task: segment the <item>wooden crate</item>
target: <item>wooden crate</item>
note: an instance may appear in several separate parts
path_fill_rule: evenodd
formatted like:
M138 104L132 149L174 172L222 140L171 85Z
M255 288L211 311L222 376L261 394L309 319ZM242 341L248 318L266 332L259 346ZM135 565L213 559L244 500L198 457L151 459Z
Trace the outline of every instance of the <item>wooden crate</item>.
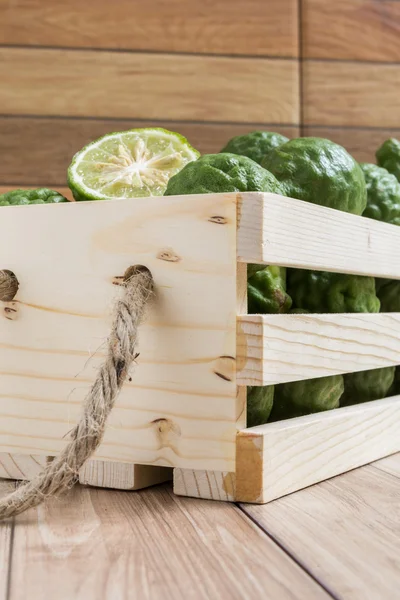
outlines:
M14 301L0 304L0 476L25 479L35 475L47 459L58 452L80 414L81 403L103 356L103 345L109 330L112 301L119 292L120 277L131 264L145 264L153 273L157 290L156 299L141 332L139 361L113 409L102 446L81 471L81 483L124 489L138 489L170 478L172 469L176 494L233 501L265 502L400 450L400 397L393 398L246 429L246 385L264 385L400 364L400 314L246 315L246 263L264 263L400 279L400 228L273 194L233 193L2 208L0 226L0 268L13 270L21 285Z

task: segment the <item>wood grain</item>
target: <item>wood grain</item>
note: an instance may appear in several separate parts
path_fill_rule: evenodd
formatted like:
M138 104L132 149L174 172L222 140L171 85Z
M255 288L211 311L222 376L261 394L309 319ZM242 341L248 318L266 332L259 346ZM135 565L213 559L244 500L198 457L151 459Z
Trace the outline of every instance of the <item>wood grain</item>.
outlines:
M0 49L0 104L3 114L56 115L149 119L192 120L281 123L295 124L299 122L298 89L298 70L297 61L277 59L163 55L144 53L107 52L17 48L6 47Z
M174 468L173 479L174 493L183 496L217 500L234 501L235 497L235 472L227 472L186 469ZM237 263L236 278L236 310L238 314L242 313L247 313L247 265L243 263ZM244 386L237 386L237 419L236 426L239 431L247 426L247 412L246 408L247 400L247 388ZM238 328L235 336L237 341Z
M175 468L173 475L173 490L175 495L189 497L231 502L235 501L235 472L229 472L197 470Z
M12 535L13 521L7 519L7 521L0 523L0 600L8 600L8 581L10 565L11 539ZM14 488L13 484L9 482L0 480L0 498L11 492Z
M250 263L261 263L339 272L395 278L400 278L400 264L398 258L398 250L400 246L400 231L398 227L305 202L273 194L242 193L240 200L241 204L238 220L238 260Z
M362 129L350 127L340 128L309 126L304 128L304 135L309 136L327 138L345 147L350 154L359 162L363 162L376 163L375 153L385 140L391 137L400 138L400 129L380 129Z
M107 461L89 460L80 471L79 476L79 482L83 485L87 485L99 487L123 490L137 490L168 481L172 479L172 469L166 467L162 467L145 465L138 465L126 463L118 463Z
M16 519L10 600L25 600L33 589L36 598L56 598L60 600L97 600L101 598L185 600L189 597L193 600L260 597L267 588L269 597L285 600L328 598L327 594L270 539L235 507L226 504L172 497L168 489L158 488L136 493L115 492L77 487L68 497L47 504ZM32 549L36 557L32 561Z
M32 479L39 474L47 462L46 456L34 456L27 454L20 454L0 453L0 478L18 480L28 480Z
M350 126L389 128L400 128L400 104L398 100L400 84L400 64L372 65L368 63L332 62L310 60L303 63L304 99L303 111L305 125Z
M268 385L347 373L400 364L400 313L377 314L259 315L239 315L238 321L237 356L238 363L237 382L242 385Z
M396 598L400 583L400 496L399 479L368 466L263 506L242 505L242 510L254 519L308 571L324 583L334 597L355 600L371 600Z
M400 451L400 396L381 400L259 426L240 431L237 438L236 485L236 500L245 502L265 503L285 495L386 456Z
M400 34L400 5L398 0L336 0L332 2L321 0L303 0L302 7L302 22L303 56L307 58L329 58L364 61L400 61L400 46L398 42ZM327 35L326 24L329 23L329 35Z
M189 203L185 197L151 198L52 205L2 207L0 226L0 254L20 280L17 301L1 308L0 347L1 380L0 387L0 452L53 455L65 445L65 437L79 417L83 399L94 378L97 366L103 358L103 339L108 335L112 302L120 289L112 283L132 264L145 264L152 270L158 295L140 334L140 358L130 381L124 387L110 418L104 441L96 457L102 460L227 471L234 471L237 410L235 371L236 341L236 194L216 195L191 196ZM165 260L165 255L175 257L173 261Z
M374 467L382 470L390 474L400 478L400 453L398 453L375 462L371 465Z
M154 0L146 3L139 0L119 0L113 5L112 16L108 2L91 0L82 3L77 0L71 0L66 4L55 3L50 0L33 0L21 5L14 5L4 0L0 0L0 12L3 17L0 24L0 44L14 44L50 46L90 47L175 52L298 56L297 2L293 0L268 0L267 7L257 0L248 0L245 4L239 0L221 0L217 3L205 0L201 4L193 0L172 0L167 4L161 0Z
M65 185L67 169L74 154L88 143L109 132L120 131L137 127L148 127L156 125L152 121L83 119L0 117L0 182L36 185ZM181 133L203 154L219 152L231 137L259 129L269 129L269 125L259 124L244 125L236 124L202 123L184 123L177 121L163 122L157 124L167 129ZM295 137L299 135L298 127L292 126L272 125L271 129L289 137Z

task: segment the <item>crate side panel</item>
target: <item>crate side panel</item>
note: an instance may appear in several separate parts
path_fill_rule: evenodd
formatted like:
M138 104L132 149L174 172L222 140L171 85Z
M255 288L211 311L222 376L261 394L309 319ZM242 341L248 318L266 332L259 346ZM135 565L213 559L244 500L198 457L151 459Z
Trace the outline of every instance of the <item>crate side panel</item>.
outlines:
M157 290L156 299L140 332L140 357L112 412L105 438L95 458L106 460L204 469L233 470L237 413L235 370L236 342L236 195L204 195L187 197L154 198L27 207L3 207L0 225L0 267L13 270L21 283L15 302L0 305L0 452L51 455L62 449L66 436L80 415L82 401L95 376L97 366L104 357L104 345L110 326L113 300L122 290L116 283L131 264L146 264L154 274Z

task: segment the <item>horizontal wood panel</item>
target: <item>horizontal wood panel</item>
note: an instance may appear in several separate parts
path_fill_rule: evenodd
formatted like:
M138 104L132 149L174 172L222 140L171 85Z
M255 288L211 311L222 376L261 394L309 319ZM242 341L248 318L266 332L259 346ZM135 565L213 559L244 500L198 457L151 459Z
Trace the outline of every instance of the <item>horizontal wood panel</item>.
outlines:
M331 2L327 0L302 0L302 22L303 56L307 58L330 58L360 60L387 61L400 61L400 2L396 0L335 0ZM329 24L329 32L327 35L327 24Z
M345 147L348 151L357 161L362 162L376 163L375 153L385 140L391 137L400 138L400 129L361 129L349 127L350 128L337 128L310 126L304 127L304 135L309 136L320 137L329 139Z
M243 315L238 317L238 331L237 346L239 370L237 376L239 385L267 385L360 371L382 367L400 365L400 312L387 314L283 315Z
M76 119L0 117L0 182L36 185L46 184L47 186L65 184L67 169L74 154L86 144L109 132L120 131L137 127L161 126L180 133L186 137L202 154L219 152L231 137L259 129L270 129L263 124L253 125L198 123L182 123L178 121L155 123L150 121L118 120ZM298 127L293 126L271 125L272 130L290 137L298 136Z
M240 207L238 221L238 260L242 262L273 264L283 266L387 277L400 279L400 263L398 257L398 251L400 244L400 228L392 225L275 194L243 193L240 199Z
M69 0L65 3L48 0L33 0L23 3L11 3L7 0L0 0L0 44L14 44L52 46L92 47L140 50L151 50L175 52L298 56L297 0L270 0L266 3L255 0L220 0L216 2L209 0L171 0L167 3L163 0L119 0L112 4L112 11L108 0Z
M387 128L400 128L400 105L399 101L400 79L400 64L392 65L375 65L362 63L317 61L311 60L303 63L304 98L304 124L347 126L374 127Z
M375 463L278 500L266 506L242 505L242 510L254 520L316 579L323 582L333 598L345 600L380 600L397 598L400 582L399 480L390 475L377 471ZM393 458L400 465L400 454Z
M0 411L1 417L0 452L53 455L65 445L67 434L80 416L83 399L104 356L104 341L109 332L112 302L120 289L112 283L132 264L146 264L152 272L156 283L157 297L140 332L140 359L132 374L132 381L126 383L111 414L104 441L96 458L114 461L230 471L234 469L236 422L241 410L236 397L235 367L236 347L236 194L192 196L189 204L184 197L152 198L39 206L5 207L1 209L0 255L3 261L1 268L10 268L16 275L21 285L15 300L0 307ZM179 259L172 262L163 259L166 248ZM222 225L210 218L216 215L222 217Z
M167 55L43 49L9 48L0 48L0 105L3 114L28 114L57 116L61 115L124 118L221 121L298 124L299 119L298 92L298 66L296 60Z
M394 397L259 426L238 432L237 443L236 500L246 502L265 503L290 493L396 452L400 450L400 396Z

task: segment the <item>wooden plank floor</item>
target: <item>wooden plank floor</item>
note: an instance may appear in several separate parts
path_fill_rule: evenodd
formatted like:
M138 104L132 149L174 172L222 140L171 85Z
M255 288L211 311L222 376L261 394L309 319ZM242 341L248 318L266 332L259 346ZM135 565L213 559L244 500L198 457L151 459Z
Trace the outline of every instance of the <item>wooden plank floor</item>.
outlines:
M77 486L67 497L53 501L0 526L0 600L83 599L219 600L267 598L271 600L300 599L391 600L397 598L400 584L400 453L263 506L230 504L175 497L167 484L139 492L118 492ZM12 484L1 481L0 494L5 494Z

